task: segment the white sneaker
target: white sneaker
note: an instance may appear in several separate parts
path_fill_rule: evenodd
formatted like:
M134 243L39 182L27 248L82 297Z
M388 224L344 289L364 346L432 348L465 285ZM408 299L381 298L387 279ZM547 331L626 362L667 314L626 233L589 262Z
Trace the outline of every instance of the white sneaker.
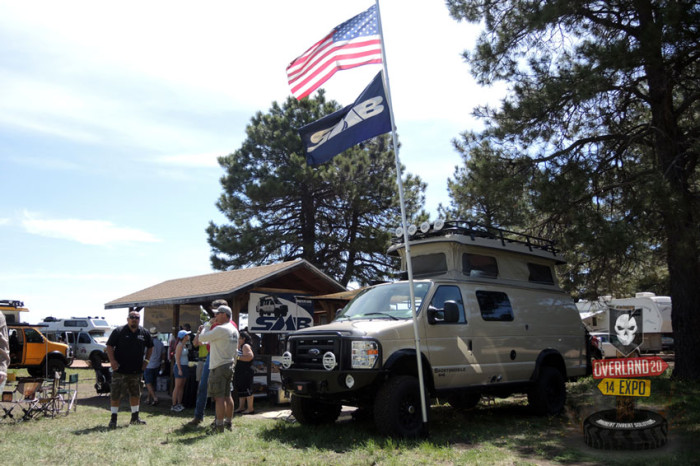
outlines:
M179 412L183 411L185 409L183 405L182 404L178 404L177 406L176 404L176 411Z

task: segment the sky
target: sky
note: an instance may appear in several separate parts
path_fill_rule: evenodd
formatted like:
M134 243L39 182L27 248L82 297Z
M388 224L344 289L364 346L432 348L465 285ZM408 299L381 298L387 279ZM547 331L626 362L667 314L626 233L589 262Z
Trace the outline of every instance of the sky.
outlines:
M227 221L214 205L222 192L219 180L224 174L216 158L236 151L245 139L245 129L255 112L267 112L273 102L283 103L290 94L285 71L287 64L339 24L373 5L373 1L300 0L216 1L26 1L0 0L0 299L22 300L31 311L22 315L24 322L37 323L46 317L103 316L112 324L124 324L128 309L104 310L105 303L167 280L212 273L205 229L210 221L219 224ZM438 204L448 205L447 180L462 161L450 142L463 131L480 127L471 114L474 106L498 102L501 91L477 87L461 54L474 46L479 26L453 20L442 0L380 0L380 8L393 109L401 148L399 155L408 172L419 175L427 184L426 209L436 219ZM326 96L344 106L352 103L381 67L370 65L338 73L325 84Z

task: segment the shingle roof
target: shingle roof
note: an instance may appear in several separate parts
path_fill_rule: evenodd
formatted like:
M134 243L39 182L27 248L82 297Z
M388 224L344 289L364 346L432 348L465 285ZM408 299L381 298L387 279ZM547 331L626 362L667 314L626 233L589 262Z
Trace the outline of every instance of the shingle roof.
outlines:
M256 286L269 285L275 282L286 282L287 288L296 290L303 289L309 292L324 293L343 291L344 287L305 260L297 260L274 264L169 280L106 303L104 309L111 309L129 307L141 307L168 304L189 304L209 301L214 298L230 295Z

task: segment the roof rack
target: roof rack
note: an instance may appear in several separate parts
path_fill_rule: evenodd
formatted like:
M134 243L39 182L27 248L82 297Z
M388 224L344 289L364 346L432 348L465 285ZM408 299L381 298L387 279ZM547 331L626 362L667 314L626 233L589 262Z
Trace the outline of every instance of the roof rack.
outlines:
M18 308L24 307L24 303L22 301L16 300L0 300L0 306L2 306Z
M555 255L560 251L555 248L555 241L526 234L489 226L464 220L454 220L452 221L436 222L428 228L417 229L410 237L411 240L417 240L454 234L469 236L473 240L478 237L499 240L503 246L510 243L523 244L531 250L536 249L549 252ZM403 243L403 235L392 237L392 244L399 244Z

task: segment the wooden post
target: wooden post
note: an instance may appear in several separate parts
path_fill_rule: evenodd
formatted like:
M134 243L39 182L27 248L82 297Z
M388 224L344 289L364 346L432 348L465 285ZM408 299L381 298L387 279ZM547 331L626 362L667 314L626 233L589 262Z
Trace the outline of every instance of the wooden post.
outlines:
M616 418L617 422L628 422L634 420L635 402L635 397L621 396L616 396ZM629 358L629 356L623 356L618 350L615 357L622 358ZM631 354L633 355L636 353L632 352Z

